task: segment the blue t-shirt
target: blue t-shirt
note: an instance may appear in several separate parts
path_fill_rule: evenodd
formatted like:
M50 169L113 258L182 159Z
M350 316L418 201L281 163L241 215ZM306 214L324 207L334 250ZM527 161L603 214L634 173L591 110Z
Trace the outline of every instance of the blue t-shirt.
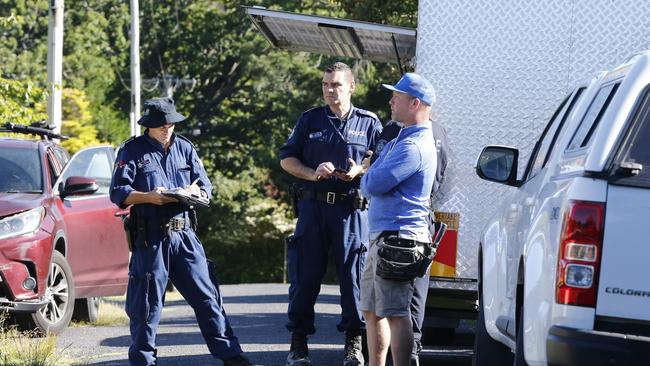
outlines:
M327 105L309 110L301 115L286 143L280 150L280 159L291 157L297 158L307 167L315 169L322 163L329 161L337 168L348 170L348 158L353 159L356 164L360 164L366 151L373 150L378 136L382 130L382 126L377 116L371 112L351 106L348 118L344 121L338 118ZM347 193L359 187L359 178L348 182L331 177L331 178L315 182L303 180L301 182L304 189L315 191Z
M401 129L397 137L386 144L379 156L361 180L361 190L363 195L370 198L369 213L369 233L376 233L384 231L394 231L409 232L415 235L426 235L429 231L428 223L429 205L429 200L436 173L436 149L430 123L422 123Z

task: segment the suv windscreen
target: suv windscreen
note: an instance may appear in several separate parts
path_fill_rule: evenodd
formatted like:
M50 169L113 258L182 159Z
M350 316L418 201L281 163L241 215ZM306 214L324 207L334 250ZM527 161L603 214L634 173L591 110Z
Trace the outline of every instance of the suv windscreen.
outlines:
M43 193L42 169L38 151L37 149L29 148L22 148L2 147L0 150L0 165L2 168L2 174L0 174L0 192Z

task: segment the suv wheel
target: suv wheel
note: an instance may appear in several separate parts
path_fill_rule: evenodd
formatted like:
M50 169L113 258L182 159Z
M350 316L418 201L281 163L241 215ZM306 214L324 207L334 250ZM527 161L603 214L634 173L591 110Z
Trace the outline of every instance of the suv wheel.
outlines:
M474 353L472 363L473 366L489 365L507 365L513 363L513 355L509 348L492 338L489 334L485 325L482 289L481 285L479 283L479 308L474 345Z
M72 319L76 321L83 321L93 323L97 322L99 315L99 310L100 302L99 298L95 297L86 298L78 299L75 302L74 311Z
M45 306L35 313L29 314L19 315L17 319L21 327L26 330L35 331L41 334L57 334L64 330L68 325L71 319L74 309L75 298L74 283L70 266L64 256L59 251L54 251L47 281L47 285L45 296L49 301Z
M517 323L516 346L513 365L516 366L528 366L528 365L524 357L524 335L523 328L524 330L523 323L524 313L523 304L521 304L519 319Z

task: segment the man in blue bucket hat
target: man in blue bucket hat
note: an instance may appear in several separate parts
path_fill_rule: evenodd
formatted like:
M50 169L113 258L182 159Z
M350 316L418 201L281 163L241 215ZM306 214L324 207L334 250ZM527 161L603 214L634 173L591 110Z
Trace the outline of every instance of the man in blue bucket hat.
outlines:
M167 283L169 279L194 310L202 334L210 352L214 357L223 360L225 366L248 366L253 364L243 355L238 339L234 335L223 307L222 299L214 270L214 264L206 259L204 250L195 232L197 224L194 209L162 193L167 189L181 189L198 198L209 199L213 190L201 160L191 142L184 137L174 133L175 124L184 121L185 117L178 113L171 98L154 98L144 102L144 113L138 123L147 128L142 136L131 138L122 144L116 161L110 189L110 200L123 209L132 204L129 233L133 233L133 251L129 267L129 279L126 303L126 311L130 319L131 344L128 355L129 365L136 366L155 365L157 361L155 338L162 311Z

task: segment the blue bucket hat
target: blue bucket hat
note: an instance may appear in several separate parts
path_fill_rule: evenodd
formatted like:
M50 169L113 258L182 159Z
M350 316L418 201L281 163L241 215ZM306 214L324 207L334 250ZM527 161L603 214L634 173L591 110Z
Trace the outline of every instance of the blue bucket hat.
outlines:
M393 91L404 93L417 98L429 106L436 102L435 91L431 83L427 79L416 73L405 73L402 77L394 86L386 84L381 84L386 88Z
M173 98L167 97L162 97L160 98L155 98L147 100L143 103L144 110L143 114L138 123L144 127L153 128L161 127L167 124L173 124L185 120L185 117L176 111Z

